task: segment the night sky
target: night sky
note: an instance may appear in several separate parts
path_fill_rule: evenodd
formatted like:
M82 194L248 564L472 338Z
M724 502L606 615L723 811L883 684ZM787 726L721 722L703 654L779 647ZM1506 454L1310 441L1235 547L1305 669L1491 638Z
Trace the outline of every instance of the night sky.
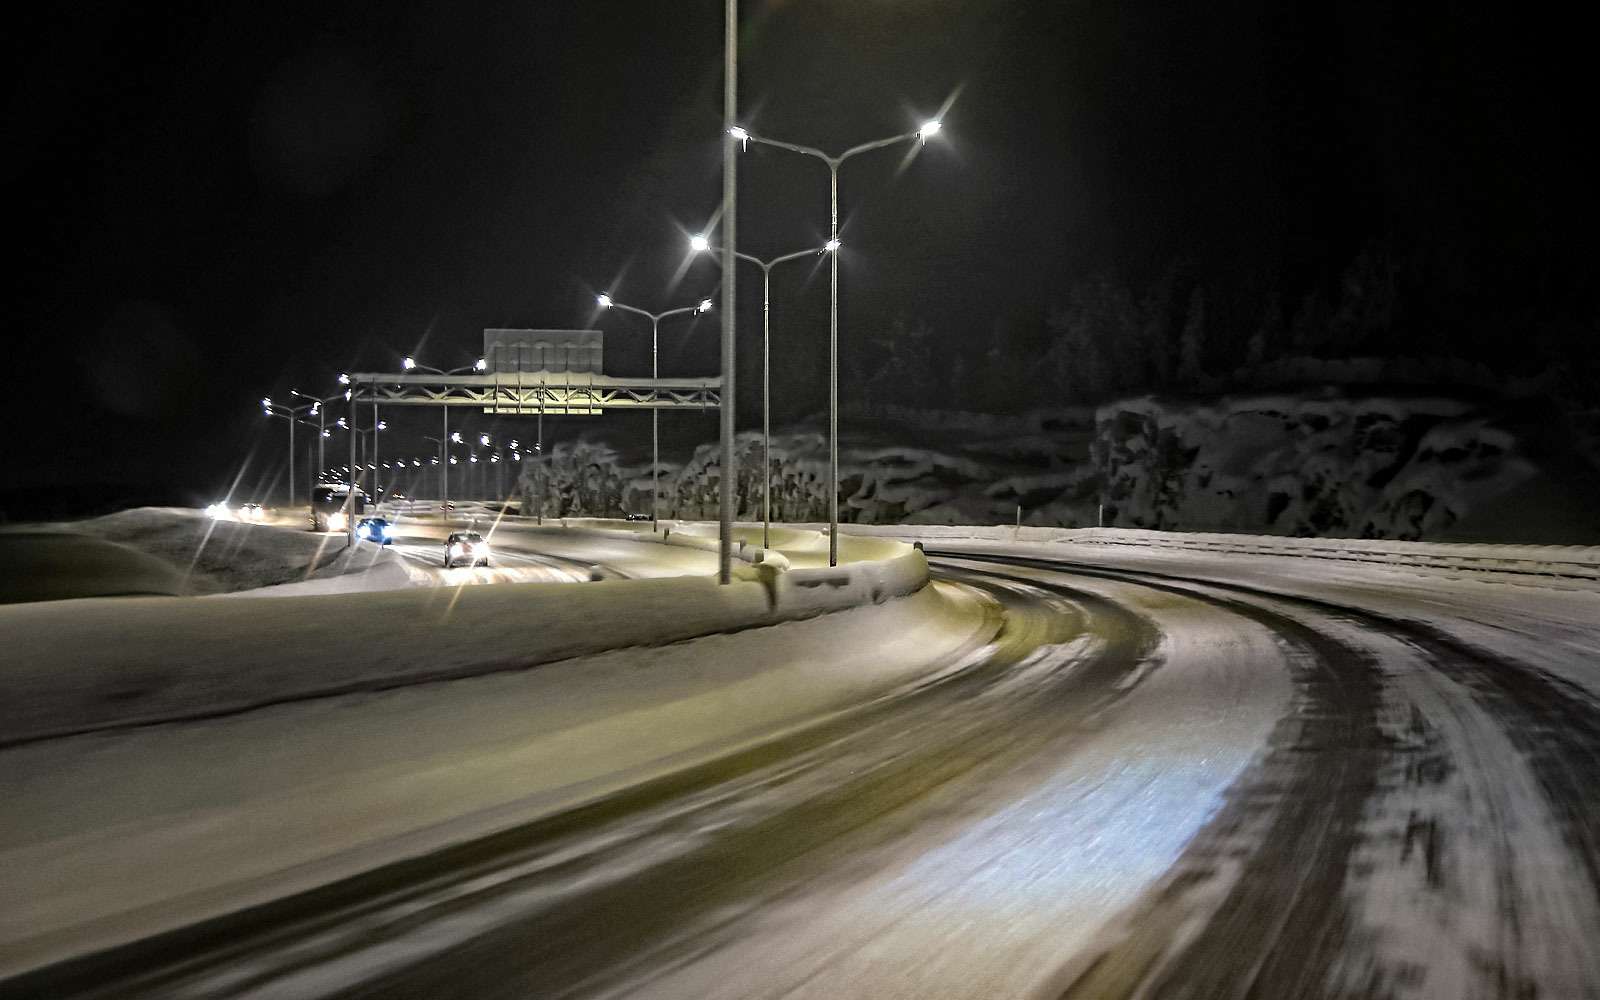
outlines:
M224 487L247 455L277 460L282 424L265 425L256 400L294 388L332 393L337 370L394 367L408 351L441 368L471 363L485 326L588 326L597 289L653 310L696 301L718 280L709 261L684 269L685 238L713 215L720 189L721 3L609 3L91 5L59 8L14 25L6 166L19 259L9 361L37 387L12 398L5 488L104 483L204 492ZM899 149L855 160L843 172L842 338L877 337L897 317L929 321L952 351L1045 312L1069 282L1102 271L1139 281L1181 261L1205 274L1269 273L1292 288L1333 275L1363 243L1379 237L1438 259L1439 297L1495 310L1552 309L1593 320L1595 200L1587 33L1530 10L1374 3L1011 3L945 0L745 0L740 105L752 130L833 150L905 130L947 105L945 135L908 161ZM766 257L826 238L826 172L815 162L755 147L741 159L741 248ZM780 419L805 417L825 401L826 275L799 265L774 282ZM715 317L664 337L664 375L715 371ZM608 371L646 371L648 340L606 316ZM741 272L742 373L752 375L759 318L756 272ZM757 400L745 392L739 420L753 427Z

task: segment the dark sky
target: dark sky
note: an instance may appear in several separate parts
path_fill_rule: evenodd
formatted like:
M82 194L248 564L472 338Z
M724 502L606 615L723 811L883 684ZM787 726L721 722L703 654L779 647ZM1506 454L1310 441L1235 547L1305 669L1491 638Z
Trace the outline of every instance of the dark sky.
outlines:
M6 180L18 208L13 365L49 386L9 422L10 486L109 481L214 490L264 441L256 400L292 387L330 392L338 369L393 366L406 351L447 367L476 358L483 326L587 326L596 289L653 309L694 301L716 283L709 263L682 270L684 237L710 216L719 199L720 2L328 3L68 6L14 25ZM1593 162L1580 154L1592 126L1584 33L1528 10L1369 3L998 2L982 0L744 0L742 109L756 131L834 149L910 128L948 102L946 135L908 163L898 149L853 161L843 173L843 337L877 336L896 315L933 321L946 337L984 339L999 318L1040 314L1070 281L1103 270L1138 279L1183 258L1213 269L1270 267L1295 278L1323 274L1376 235L1447 248L1467 285L1491 275L1503 287L1558 294L1592 276ZM742 158L741 247L764 256L811 245L826 235L826 173L814 162L755 147ZM774 282L780 416L804 415L820 405L827 288L802 265ZM666 374L714 371L714 322L663 338ZM607 316L607 370L638 373L648 364L647 341ZM741 327L759 330L755 272L742 272ZM756 400L746 392L739 417L749 427Z

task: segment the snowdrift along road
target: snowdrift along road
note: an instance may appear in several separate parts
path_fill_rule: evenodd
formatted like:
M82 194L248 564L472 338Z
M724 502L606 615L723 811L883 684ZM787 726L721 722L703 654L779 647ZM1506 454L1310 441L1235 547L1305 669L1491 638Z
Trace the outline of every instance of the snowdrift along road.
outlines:
M1587 997L1600 986L1592 942L1600 932L1600 813L1585 784L1600 757L1600 594L1581 580L1447 568L1169 548L973 540L930 542L938 589L820 619L363 698L335 698L217 720L38 742L4 752L0 792L45 820L0 845L9 898L30 901L7 933L14 955L82 955L87 941L129 943L0 984L18 995L250 996L1053 997L1192 996ZM329 884L327 861L240 871L239 837L279 845L365 837L350 876ZM688 762L648 755L653 741L735 719L762 735ZM539 759L606 773L574 798L512 795ZM430 805L451 836L371 861L405 837L391 827L401 800ZM774 733L750 704L781 713L815 690L822 669L843 699L830 714ZM151 911L105 895L104 884L215 916L149 939ZM142 851L179 844L197 872L227 873L215 896L147 866ZM161 768L203 752L220 763L202 790L171 789ZM578 708L586 722L546 733L519 718L543 697ZM723 678L708 700L654 688L704 672ZM467 805L486 787L513 803L488 824ZM83 803L86 787L126 788L110 817ZM999 634L953 626L1002 613ZM645 753L650 763L630 771L620 752Z

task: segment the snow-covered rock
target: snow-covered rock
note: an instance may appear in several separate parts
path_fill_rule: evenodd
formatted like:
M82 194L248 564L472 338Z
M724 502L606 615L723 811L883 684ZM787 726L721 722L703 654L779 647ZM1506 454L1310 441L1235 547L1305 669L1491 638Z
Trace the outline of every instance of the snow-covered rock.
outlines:
M1516 488L1536 473L1536 467L1522 455L1515 436L1464 401L1434 397L1264 395L1226 397L1203 403L1174 402L1148 397L1111 404L1098 411L1095 447L1109 524L1161 529L1247 531L1289 535L1412 538L1441 537L1469 514Z

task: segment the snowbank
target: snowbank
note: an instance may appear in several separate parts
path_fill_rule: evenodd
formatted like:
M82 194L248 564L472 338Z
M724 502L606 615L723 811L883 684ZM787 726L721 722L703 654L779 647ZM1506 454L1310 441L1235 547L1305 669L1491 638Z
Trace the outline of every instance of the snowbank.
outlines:
M344 534L305 531L305 519L289 518L284 526L211 519L198 510L182 508L138 508L99 518L50 526L55 530L64 530L121 544L153 556L177 568L186 580L186 593L229 592L377 570L398 568L398 559L375 546L361 546L347 552Z
M142 727L16 746L0 751L0 795L9 805L0 829L0 973L5 976L260 903L524 823L779 736L796 726L924 680L927 673L976 661L999 619L971 596L930 587L909 598L779 627L593 656L435 685L291 704L195 724ZM208 645L189 659L218 654L230 659L202 678L219 697L279 683L313 687L355 656L405 657L411 643L426 642L436 655L450 642L516 638L538 644L542 630L559 629L574 649L586 642L579 633L627 633L706 607L702 621L730 612L761 620L766 599L753 583L724 589L693 579L558 588L579 610L545 620L537 592L508 587L465 589L451 611L444 591L416 630L398 615L382 630L327 614L333 627L313 636L276 611L298 602L182 601L207 614L251 604L271 642ZM369 610L428 595L407 592L360 604ZM74 602L93 621L110 602ZM284 654L328 642L299 664Z
M886 558L823 570L781 571L776 564L741 564L738 580L724 587L705 577L607 581L590 586L542 583L285 597L268 602L197 599L96 599L0 607L0 642L9 652L0 674L0 744L13 744L59 734L237 712L266 705L514 669L617 648L659 645L710 634L739 631L914 594L929 582L923 554L903 545L895 550L873 550Z
M1289 557L1381 564L1412 569L1497 574L1516 577L1518 583L1538 583L1541 579L1564 586L1600 586L1600 546L1578 546L1424 542L1390 539L1299 538L1249 534L1168 532L1139 529L1099 528L1076 529L1002 525L954 526L913 525L891 526L852 525L841 528L849 533L933 543L943 540L978 540L1004 542L1040 542L1090 546L1113 546L1200 551L1220 554Z
M124 545L69 532L0 531L0 604L118 595L179 595L191 592L182 572L167 562Z

